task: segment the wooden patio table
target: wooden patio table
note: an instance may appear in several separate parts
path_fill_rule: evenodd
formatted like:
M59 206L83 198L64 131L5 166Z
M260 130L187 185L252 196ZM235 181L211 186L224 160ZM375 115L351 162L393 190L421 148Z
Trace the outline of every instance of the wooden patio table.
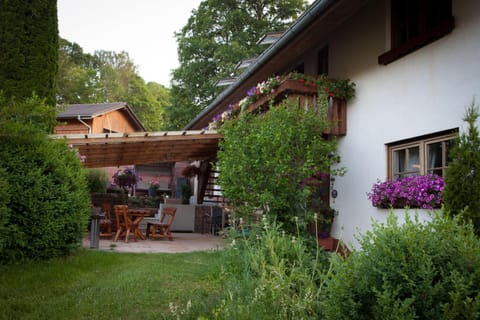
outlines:
M129 208L128 210L128 214L129 216L132 221L133 230L132 230L135 234L135 235L139 237L143 240L146 240L146 236L140 231L139 226L140 222L146 217L152 216L153 212L158 209L154 208Z

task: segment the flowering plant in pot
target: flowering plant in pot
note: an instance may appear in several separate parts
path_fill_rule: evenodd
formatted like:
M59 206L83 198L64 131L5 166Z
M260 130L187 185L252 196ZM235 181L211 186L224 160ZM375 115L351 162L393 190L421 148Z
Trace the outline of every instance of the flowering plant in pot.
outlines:
M154 197L157 195L157 191L160 187L160 182L157 180L151 180L149 183L149 187L148 192L149 196Z
M136 186L141 179L139 175L138 175L133 167L128 167L123 170L118 170L113 176L113 180L115 185L128 192L132 191L133 187Z
M388 180L383 182L379 181L373 185L371 192L367 194L368 198L372 201L372 206L383 208L402 208L407 207L412 208L431 209L440 207L442 200L442 193L445 187L445 183L442 176L435 175L428 175L424 176L408 176L394 180Z
M150 180L149 187L150 188L157 190L158 190L160 186L160 182L157 180L152 180L151 182Z

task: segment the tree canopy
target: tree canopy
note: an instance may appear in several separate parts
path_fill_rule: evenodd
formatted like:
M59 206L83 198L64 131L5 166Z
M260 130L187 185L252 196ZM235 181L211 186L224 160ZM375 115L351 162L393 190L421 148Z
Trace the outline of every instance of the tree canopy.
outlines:
M63 105L77 103L94 103L124 101L129 104L147 129L154 131L163 129L164 115L164 109L169 103L169 90L162 85L154 82L145 83L142 77L138 75L137 69L127 52L97 51L93 54L84 53L82 48L77 44L60 38L59 60L59 71L57 75L58 88L57 92L58 102Z
M57 21L57 0L36 1L0 0L0 88L8 98L14 97L18 99L29 98L34 93L41 98L45 98L48 105L55 105L55 76L57 69L58 28Z
M211 102L221 89L214 85L217 80L235 75L238 71L235 67L242 59L253 58L267 48L255 44L264 33L275 31L284 31L306 9L306 0L288 0L284 1L266 0L231 0L227 1L219 0L204 0L192 14L187 23L180 32L176 33L180 66L173 71L171 89L172 104L167 108L167 128L172 129L179 129L183 127Z

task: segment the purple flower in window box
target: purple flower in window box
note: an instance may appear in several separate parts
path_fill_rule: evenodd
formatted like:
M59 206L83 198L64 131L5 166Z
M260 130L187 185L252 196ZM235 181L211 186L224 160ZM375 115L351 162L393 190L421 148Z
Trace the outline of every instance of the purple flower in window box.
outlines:
M406 207L413 208L431 209L440 207L442 199L442 195L445 185L443 178L437 175L429 175L425 176L409 176L393 180L389 180L382 182L379 181L373 185L371 192L367 194L369 199L372 201L372 205L376 207L387 208L402 208Z

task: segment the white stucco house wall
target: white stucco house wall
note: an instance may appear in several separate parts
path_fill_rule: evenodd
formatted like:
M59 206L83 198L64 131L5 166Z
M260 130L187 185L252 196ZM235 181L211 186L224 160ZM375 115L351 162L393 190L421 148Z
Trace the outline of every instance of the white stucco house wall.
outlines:
M338 211L333 228L333 235L356 247L355 238L359 233L370 229L372 220L385 221L389 210L373 207L367 195L376 181L391 178L395 169L392 164L395 147L405 150L412 146L420 151L416 165L420 174L425 174L427 169L427 146L429 142L440 143L465 130L463 119L467 107L475 97L480 103L480 0L439 0L436 4L451 12L451 16L446 23L440 17L439 27L433 23L434 30L418 33L420 38L431 31L435 34L426 41L413 39L415 49L409 50L385 62L384 54L395 50L395 41L401 45L409 40L395 40L394 22L403 17L396 8L406 1L392 0L316 0L307 11L276 43L272 45L231 85L203 112L188 125L188 129L201 128L215 114L219 113L245 93L249 87L273 75L288 72L301 62L304 74L315 75L319 73L319 51L328 47L328 76L351 79L356 85L356 95L347 105L347 134L337 138L341 165L347 168L347 174L335 179L334 189L338 190L338 197L330 199L330 205ZM407 13L419 17L431 14L429 7L423 11L409 8ZM398 216L403 216L404 210L396 210ZM420 212L422 218L426 218L426 212Z
M480 1L457 1L453 0L452 11L455 21L455 26L451 33L387 65L380 65L377 60L380 54L390 49L389 38L390 26L389 1L371 1L344 26L333 34L329 43L330 51L329 74L333 76L345 76L353 80L357 85L356 97L349 103L348 112L347 135L339 139L339 153L348 172L345 176L336 178L335 187L338 191L338 196L332 205L339 213L335 221L333 235L348 242L356 243L354 235L360 231L370 229L372 218L384 222L389 210L373 207L366 195L376 181L388 179L388 144L454 129L464 130L463 118L467 106L471 104L473 98L480 99ZM403 215L403 210L396 210L399 215Z

